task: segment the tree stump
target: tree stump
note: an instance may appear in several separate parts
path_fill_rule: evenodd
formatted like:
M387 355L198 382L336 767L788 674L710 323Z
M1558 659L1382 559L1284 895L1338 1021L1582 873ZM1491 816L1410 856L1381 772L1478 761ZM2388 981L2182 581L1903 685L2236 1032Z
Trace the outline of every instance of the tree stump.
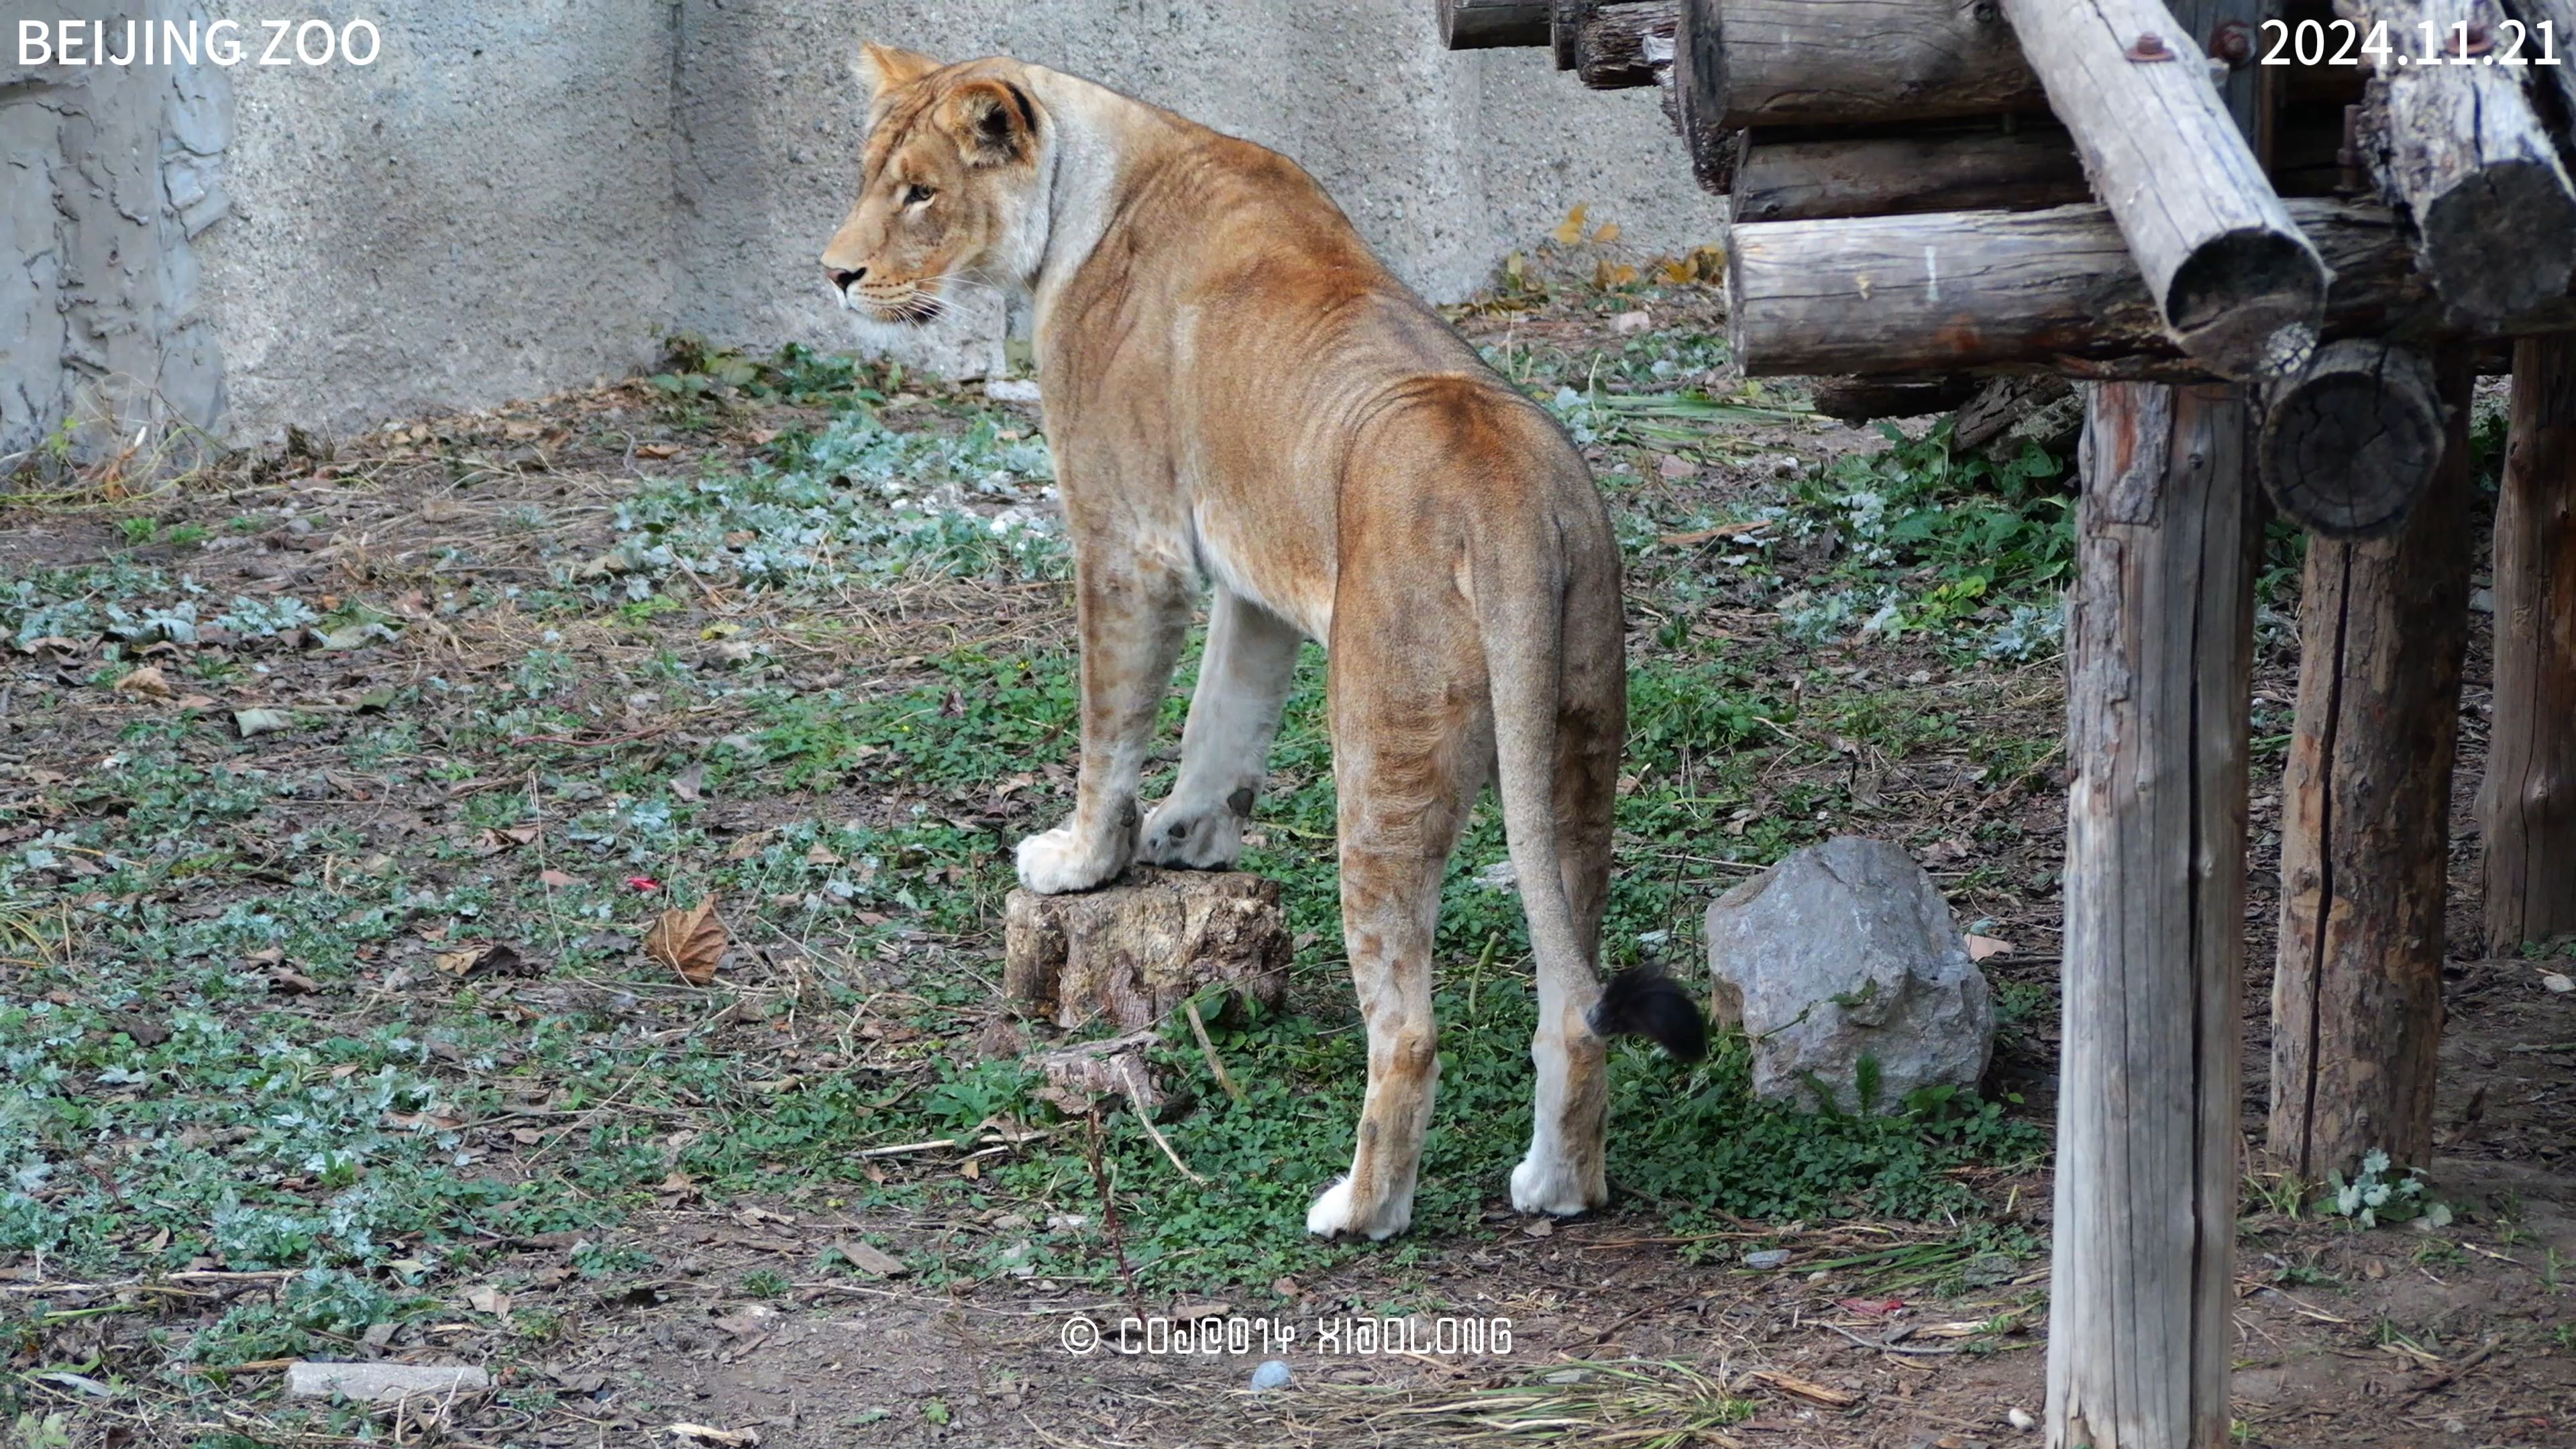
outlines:
M1292 952L1276 882L1248 873L1173 872L1139 865L1108 886L1084 893L1046 897L1014 889L1006 901L1005 995L1024 1015L1041 1016L1068 1030L1099 1022L1130 1031L1153 1026L1203 988L1224 982L1238 995L1275 1007L1282 997Z

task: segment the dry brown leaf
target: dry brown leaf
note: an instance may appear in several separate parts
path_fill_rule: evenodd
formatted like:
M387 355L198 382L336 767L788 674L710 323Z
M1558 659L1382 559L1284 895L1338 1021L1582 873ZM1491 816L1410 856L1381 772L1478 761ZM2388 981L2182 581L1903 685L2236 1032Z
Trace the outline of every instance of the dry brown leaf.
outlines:
M467 1295L467 1305L478 1311L497 1317L507 1317L512 1300L509 1295L489 1285L472 1289Z
M2014 949L2010 942L1997 938L1972 933L1966 936L1966 948L1973 962L1981 962L1993 956L2008 953Z
M649 443L640 445L635 450L636 455L641 458L657 460L668 459L677 455L681 448L675 443Z
M549 889L566 889L578 884L577 878L558 870L548 869L541 872L539 876L540 884Z
M690 984L704 986L712 981L729 942L726 929L717 915L717 899L711 892L696 907L685 910L674 908L663 912L645 937L644 948L649 957L668 966Z
M1572 246L1582 238L1585 228L1586 206L1578 202L1570 210L1562 223L1551 232L1552 239L1560 246Z
M116 692L135 694L157 699L169 699L175 692L159 667L147 665L135 669L116 681L113 688Z

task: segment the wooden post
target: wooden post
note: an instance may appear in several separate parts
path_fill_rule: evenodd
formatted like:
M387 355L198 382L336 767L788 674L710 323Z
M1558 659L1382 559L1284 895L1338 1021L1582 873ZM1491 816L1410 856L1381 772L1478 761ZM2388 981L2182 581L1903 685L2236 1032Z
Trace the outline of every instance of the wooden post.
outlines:
M2487 950L2508 956L2524 942L2576 931L2576 336L2522 339L2515 347L2509 442L2494 533L2494 689L2486 774L2481 794Z
M2397 534L2370 542L2313 538L2304 573L2300 681L2293 740L2282 788L2282 906L2273 998L2274 1032L2269 1149L2286 1168L2313 1181L2331 1169L2349 1172L2366 1151L2383 1148L2401 1166L2425 1166L2430 1156L2441 990L2449 811L2471 557L2468 433L2470 372L2466 350L2452 346L2435 358L2448 417L2445 454L2430 491Z
M2207 60L2195 36L2159 0L2001 0L2028 63L2041 78L2059 121L2071 132L2096 190L2118 225L2161 313L2185 352L2223 377L2273 376L2304 365L2322 327L2328 279L2324 264L2274 194L2250 143L2210 83Z
M2472 53L2490 40L2501 13L2494 0L2345 0L2345 10L2364 31L2385 23L2390 43L2417 63L2393 66L2372 80L2363 113L2364 146L2389 200L2411 213L2423 262L2435 290L2474 326L2482 326L2567 291L2576 263L2576 200L2552 142L2524 93L2525 77L2559 67L2421 63L2427 25L2450 48L2464 31L2472 36Z
M2223 1449L2227 1439L2237 1153L2248 710L2255 528L2246 473L2247 409L2239 388L2101 383L2089 400L2078 527L2078 573L2069 640L2070 785L2066 847L2062 1090L2059 1100L2047 1429L2051 1449Z
M2244 387L2098 384L2087 399L2073 612L2068 633L2069 791L2063 962L2063 1066L2058 1126L2046 1426L2048 1449L2225 1449L2228 1439L2240 1084L2247 782L2254 579L2261 535L2249 473L2250 411ZM2260 18L2265 0L2185 0L2196 36ZM2226 90L2229 123L2259 139L2267 88L2241 70Z

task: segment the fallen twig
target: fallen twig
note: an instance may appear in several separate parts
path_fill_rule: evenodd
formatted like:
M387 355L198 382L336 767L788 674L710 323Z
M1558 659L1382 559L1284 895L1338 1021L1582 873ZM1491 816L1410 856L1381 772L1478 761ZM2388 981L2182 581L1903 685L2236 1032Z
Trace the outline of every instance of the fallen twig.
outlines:
M1185 999L1183 1004L1186 1015L1207 1064L1220 1087L1238 1108L1247 1104L1246 1095L1229 1075L1215 1047L1194 999Z

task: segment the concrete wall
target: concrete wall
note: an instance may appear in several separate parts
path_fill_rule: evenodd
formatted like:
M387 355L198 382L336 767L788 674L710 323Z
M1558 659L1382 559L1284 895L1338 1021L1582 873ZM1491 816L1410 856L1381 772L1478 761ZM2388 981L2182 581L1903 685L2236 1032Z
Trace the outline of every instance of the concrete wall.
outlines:
M238 431L256 435L291 421L335 428L433 408L479 405L626 374L656 358L681 282L671 181L672 6L652 0L404 0L302 0L276 13L374 20L383 30L384 58L369 66L236 68L233 142L226 165L234 215L204 238L207 304L220 329Z
M1437 299L1457 298L1579 200L1643 248L1680 251L1713 238L1717 210L1697 192L1651 92L1587 93L1534 50L1451 55L1438 47L1429 0L871 0L405 0L305 0L296 14L377 23L385 51L374 65L145 72L60 67L0 77L0 192L28 265L0 284L0 455L20 447L67 407L66 377L109 364L191 379L187 414L253 441L291 422L333 428L581 385L647 364L673 329L749 347L854 345L817 281L815 260L854 186L862 104L847 69L862 37L907 45L950 59L1002 51L1082 74L1283 150L1316 173L1401 276ZM126 273L64 270L63 223L43 224L68 195L145 233L116 244ZM64 121L75 93L133 133L127 152L164 158L118 181L96 176L99 147ZM998 317L982 317L980 334L927 337L914 360L973 371L997 357ZM93 364L63 327L103 305L125 321L98 329L124 351ZM72 0L71 13L108 13L111 0Z
M222 342L200 293L198 240L227 214L220 168L232 110L226 74L218 70L22 66L13 27L0 58L0 455L40 446L68 419L86 448L107 448L139 429L180 422L204 426L225 408ZM117 4L112 0L73 0L50 13L58 18L167 18L186 9L173 3Z

